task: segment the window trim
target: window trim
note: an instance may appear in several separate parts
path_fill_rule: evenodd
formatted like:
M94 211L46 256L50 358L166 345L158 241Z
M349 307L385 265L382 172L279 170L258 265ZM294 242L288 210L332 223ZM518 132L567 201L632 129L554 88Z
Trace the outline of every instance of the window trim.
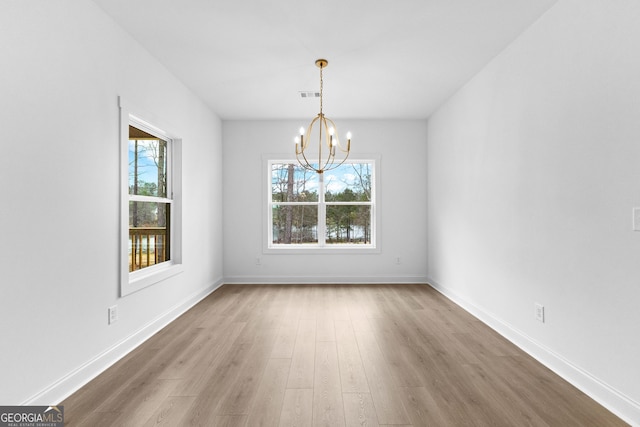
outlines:
M263 176L266 182L265 191L263 191L263 253L268 254L370 254L382 252L379 232L380 226L380 184L381 168L380 154L363 154L356 156L350 156L346 163L362 163L369 162L373 164L372 183L373 188L370 202L326 202L323 197L321 202L280 202L276 204L285 205L289 204L296 205L307 205L318 206L319 211L329 205L364 205L371 206L372 215L371 224L371 244L326 244L322 246L310 244L306 245L294 244L272 244L272 228L271 173L271 165L275 163L298 163L295 158L287 154L265 154L262 159L263 167ZM318 224L318 233L326 233L326 224Z
M133 108L119 96L120 120L120 231L120 296L123 297L160 282L183 271L182 260L182 227L181 156L182 140L170 132L163 130L164 126L151 114L139 109ZM170 260L139 270L129 272L129 243L129 203L131 199L129 192L128 159L129 125L132 125L169 142L167 151L169 172L167 182L168 197L163 201L171 204L170 230L171 254ZM146 196L135 196L136 201ZM158 201L158 198L152 198L152 201ZM154 119L146 120L147 116ZM158 126L150 123L157 123Z

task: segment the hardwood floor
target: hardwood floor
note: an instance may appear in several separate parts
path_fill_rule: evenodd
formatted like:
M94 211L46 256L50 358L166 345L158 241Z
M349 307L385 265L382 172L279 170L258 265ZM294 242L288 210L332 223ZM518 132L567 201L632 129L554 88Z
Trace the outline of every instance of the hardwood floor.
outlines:
M358 426L622 426L626 424L427 285L299 285L267 286L225 285L63 402L67 426Z

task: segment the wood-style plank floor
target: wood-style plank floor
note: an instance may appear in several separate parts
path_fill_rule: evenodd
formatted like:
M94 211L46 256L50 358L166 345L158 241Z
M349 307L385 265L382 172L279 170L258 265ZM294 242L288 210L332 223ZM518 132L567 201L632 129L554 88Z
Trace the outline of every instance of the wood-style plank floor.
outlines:
M250 285L225 285L63 402L67 426L367 426L622 426L626 424L427 285L421 285Z

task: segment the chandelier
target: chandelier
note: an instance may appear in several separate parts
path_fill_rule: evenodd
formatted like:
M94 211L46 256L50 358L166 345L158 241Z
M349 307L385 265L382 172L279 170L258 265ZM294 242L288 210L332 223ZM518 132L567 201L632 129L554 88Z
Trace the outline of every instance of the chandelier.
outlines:
M323 114L323 70L328 64L327 59L319 59L314 62L320 69L320 112L311 122L306 130L301 127L299 136L295 138L295 150L298 163L305 169L321 174L325 171L335 169L345 162L349 155L350 150L351 132L346 133L347 142L345 147L340 143L334 122ZM316 143L311 140L317 138L317 150L314 149ZM338 158L335 157L338 151ZM313 128L317 125L316 129Z

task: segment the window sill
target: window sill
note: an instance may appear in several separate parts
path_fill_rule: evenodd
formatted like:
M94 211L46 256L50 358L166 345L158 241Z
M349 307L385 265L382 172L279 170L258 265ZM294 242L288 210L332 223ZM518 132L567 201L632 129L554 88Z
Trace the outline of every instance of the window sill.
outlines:
M183 265L171 262L166 262L155 266L146 268L135 272L129 273L129 278L127 286L122 288L122 296L128 295L142 289L167 279L183 272Z
M380 249L372 245L340 245L336 244L329 246L321 247L309 245L286 245L270 246L264 249L263 253L270 254L366 254L381 253Z

